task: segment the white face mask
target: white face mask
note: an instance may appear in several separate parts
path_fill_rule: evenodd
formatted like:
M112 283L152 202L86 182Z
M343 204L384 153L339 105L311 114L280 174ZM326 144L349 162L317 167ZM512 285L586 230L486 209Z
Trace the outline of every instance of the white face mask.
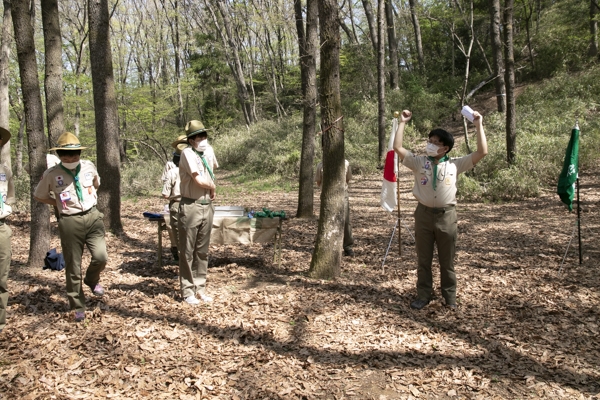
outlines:
M71 170L76 169L80 162L78 161L69 163L63 162L60 163L66 168Z
M200 152L205 152L208 144L207 139L202 139L204 140L196 141L195 144L195 149Z
M440 147L432 143L427 143L426 152L428 156L433 157L437 157Z

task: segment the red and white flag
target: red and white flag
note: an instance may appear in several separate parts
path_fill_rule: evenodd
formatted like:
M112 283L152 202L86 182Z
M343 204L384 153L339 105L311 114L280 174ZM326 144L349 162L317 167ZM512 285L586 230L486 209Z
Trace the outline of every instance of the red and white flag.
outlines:
M396 190L397 184L398 162L398 156L394 150L393 147L395 136L398 126L398 119L394 118L392 122L392 130L388 146L384 168L381 196L381 205L386 211L390 212L394 211L397 205L397 194Z

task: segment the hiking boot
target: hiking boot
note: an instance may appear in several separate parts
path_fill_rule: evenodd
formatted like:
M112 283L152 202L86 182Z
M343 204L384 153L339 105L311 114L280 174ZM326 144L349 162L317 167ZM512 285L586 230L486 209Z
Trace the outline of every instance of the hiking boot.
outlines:
M413 309L420 310L423 308L428 304L429 304L429 300L428 300L417 299L412 302L411 301L410 307Z
M196 305L200 304L200 302L196 297L192 295L184 299L185 302L191 305Z
M76 311L74 315L74 318L75 322L81 322L85 320L85 312L81 311Z
M349 248L348 249L344 249L344 255L350 257L354 257L354 253L353 249Z
M446 303L445 306L447 308L453 311L455 311L457 309L457 305L455 304L450 304Z

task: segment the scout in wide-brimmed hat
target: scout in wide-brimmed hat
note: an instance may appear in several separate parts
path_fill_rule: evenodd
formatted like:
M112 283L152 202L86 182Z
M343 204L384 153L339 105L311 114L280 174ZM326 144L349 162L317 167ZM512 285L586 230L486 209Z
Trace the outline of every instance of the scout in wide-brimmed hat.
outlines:
M186 138L190 138L197 135L202 134L205 136L208 136L207 130L204 126L202 122L198 120L192 120L187 123L185 128Z
M179 154L187 147L188 147L186 135L179 135L178 137L171 145L175 150L176 153Z
M55 147L48 150L80 150L87 149L87 147L82 147L78 138L73 134L69 132L65 132L58 137L57 143Z
M9 141L11 136L10 132L4 128L0 127L0 147L1 147Z

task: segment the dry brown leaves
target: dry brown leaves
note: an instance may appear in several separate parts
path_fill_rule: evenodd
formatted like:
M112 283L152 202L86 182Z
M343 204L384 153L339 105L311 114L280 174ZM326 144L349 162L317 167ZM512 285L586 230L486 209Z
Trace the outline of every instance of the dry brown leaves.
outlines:
M273 245L212 246L208 290L216 301L195 308L181 302L176 265L156 266L156 226L142 219L142 212L162 209L160 198L123 203L124 235L107 235L110 262L101 279L108 293L103 299L89 298L86 323L74 323L65 297L64 274L50 271L24 269L28 252L28 216L21 214L13 217L13 261L9 277L8 325L0 337L0 398L43 399L113 398L120 399L277 399L536 398L598 398L600 386L598 263L597 235L600 230L598 182L582 187L584 264L579 266L574 240L561 275L557 273L576 221L551 193L539 199L509 204L460 204L459 209L459 245L456 263L459 280L459 311L451 312L442 307L439 297L421 312L410 310L409 303L415 292L415 250L409 232L402 226L403 254L399 256L395 238L383 272L382 261L396 219L379 208L380 176L372 176L355 181L350 191L356 257L344 259L342 278L329 282L307 278L317 221L291 219L284 224L283 265L272 264ZM292 216L296 210L295 194L269 194L221 198L219 204L284 210ZM408 175L402 177L404 223L412 228L413 203ZM171 261L167 234L163 239L165 258ZM53 246L61 248L54 228Z

